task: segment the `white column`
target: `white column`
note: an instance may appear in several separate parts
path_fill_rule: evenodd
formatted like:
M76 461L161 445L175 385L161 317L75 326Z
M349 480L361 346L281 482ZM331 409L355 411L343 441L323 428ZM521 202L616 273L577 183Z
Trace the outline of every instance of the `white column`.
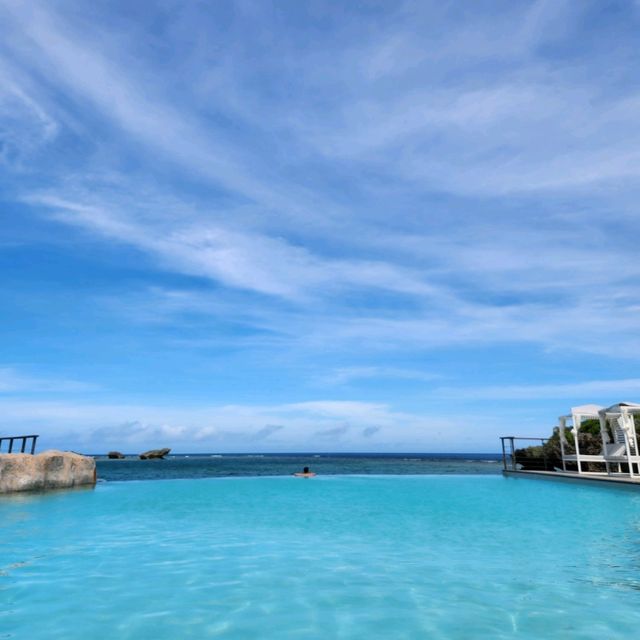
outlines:
M577 468L579 474L583 473L582 472L580 459L579 446L579 430L581 422L581 417L578 413L572 416L573 426L574 432L574 436L576 456Z
M621 416L623 430L625 438L625 446L629 469L629 473L630 477L634 477L633 467L632 465L630 447L630 436L627 430L627 414L623 408L621 408Z
M628 413L631 433L630 437L630 441L634 446L635 456L637 460L640 455L640 450L639 452L635 424L635 417L634 413L630 411ZM640 470L640 463L639 465L639 472Z
M602 452L605 459L605 464L606 472L609 476L610 472L610 467L609 463L607 459L607 445L609 440L607 432L606 417L601 413L598 414L600 425L600 432L602 444Z

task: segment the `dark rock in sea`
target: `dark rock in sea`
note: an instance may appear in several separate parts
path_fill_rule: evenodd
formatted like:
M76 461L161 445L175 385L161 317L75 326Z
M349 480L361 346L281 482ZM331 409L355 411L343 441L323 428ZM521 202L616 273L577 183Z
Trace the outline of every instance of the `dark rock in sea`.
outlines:
M171 448L163 448L161 449L151 450L144 453L140 454L139 458L143 460L150 459L162 459L171 452Z
M116 451L111 451L107 454L109 459L124 459L125 455L120 452Z

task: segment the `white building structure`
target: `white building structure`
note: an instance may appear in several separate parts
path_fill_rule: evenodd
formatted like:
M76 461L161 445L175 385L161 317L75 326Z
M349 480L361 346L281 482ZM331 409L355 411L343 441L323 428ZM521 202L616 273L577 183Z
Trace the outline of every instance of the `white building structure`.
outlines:
M606 408L595 405L584 405L572 408L571 413L559 417L559 431L563 470L566 471L566 462L575 462L578 474L622 474L634 477L640 475L640 458L635 425L636 416L640 414L640 404L621 402ZM599 420L602 445L601 453L594 455L581 454L578 434L582 421L595 419ZM566 453L567 442L565 429L573 429L575 454ZM583 464L589 462L603 463L604 471L595 472L583 470ZM626 467L623 472L623 463Z
M588 404L571 408L571 413L559 417L559 434L562 457L563 471L566 471L566 462L576 462L578 473L583 473L582 466L582 462L605 462L603 455L581 455L580 453L578 433L583 421L591 419L599 420L599 412L604 408L598 405ZM573 429L575 454L566 454L566 448L568 442L566 438L566 429Z

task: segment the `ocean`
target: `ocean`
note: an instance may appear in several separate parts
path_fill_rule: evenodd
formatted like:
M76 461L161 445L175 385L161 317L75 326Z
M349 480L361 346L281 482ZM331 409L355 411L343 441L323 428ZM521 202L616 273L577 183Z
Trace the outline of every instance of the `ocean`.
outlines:
M112 460L96 455L98 477L100 481L115 481L247 476L273 476L290 475L307 466L319 475L389 475L472 474L498 474L502 471L501 456L497 454L408 453L404 454L312 453L260 454L233 454L200 453L170 455L164 459L141 460L133 455L121 460Z

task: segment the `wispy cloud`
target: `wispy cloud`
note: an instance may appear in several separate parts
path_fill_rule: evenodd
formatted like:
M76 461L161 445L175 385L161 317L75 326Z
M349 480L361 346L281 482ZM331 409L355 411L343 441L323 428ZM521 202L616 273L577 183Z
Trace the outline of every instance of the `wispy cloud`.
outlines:
M58 124L37 101L26 93L14 80L8 70L4 68L0 61L0 138L2 142L0 149L0 161L9 166L24 170L26 161L31 153L52 142L59 130Z
M627 379L595 380L583 382L556 382L552 384L507 385L464 387L457 388L445 387L438 388L433 392L443 398L455 398L464 397L468 399L485 400L505 400L568 399L569 403L573 399L608 398L611 404L615 401L624 401L627 396L632 397L640 397L640 378L631 378Z
M66 379L36 377L23 374L14 368L6 367L0 367L0 394L48 393L71 393L95 391L99 388L96 384Z
M413 369L407 369L396 367L372 366L354 366L352 367L344 367L336 369L322 378L322 383L335 385L346 384L358 380L383 379L388 379L411 380L425 382L431 382L441 377L440 375Z
M169 267L188 274L211 278L231 287L247 289L260 293L288 298L306 298L306 293L313 292L317 296L324 292L346 287L361 287L387 290L414 295L445 295L439 288L428 284L420 272L379 261L367 261L323 259L301 246L295 246L279 238L237 231L212 224L203 223L184 226L178 221L173 225L162 224L165 234L156 236L149 233L149 226L137 223L125 214L119 216L111 211L80 203L62 200L55 197L33 195L28 201L53 209L58 220L83 227L112 239L134 246L153 255Z

